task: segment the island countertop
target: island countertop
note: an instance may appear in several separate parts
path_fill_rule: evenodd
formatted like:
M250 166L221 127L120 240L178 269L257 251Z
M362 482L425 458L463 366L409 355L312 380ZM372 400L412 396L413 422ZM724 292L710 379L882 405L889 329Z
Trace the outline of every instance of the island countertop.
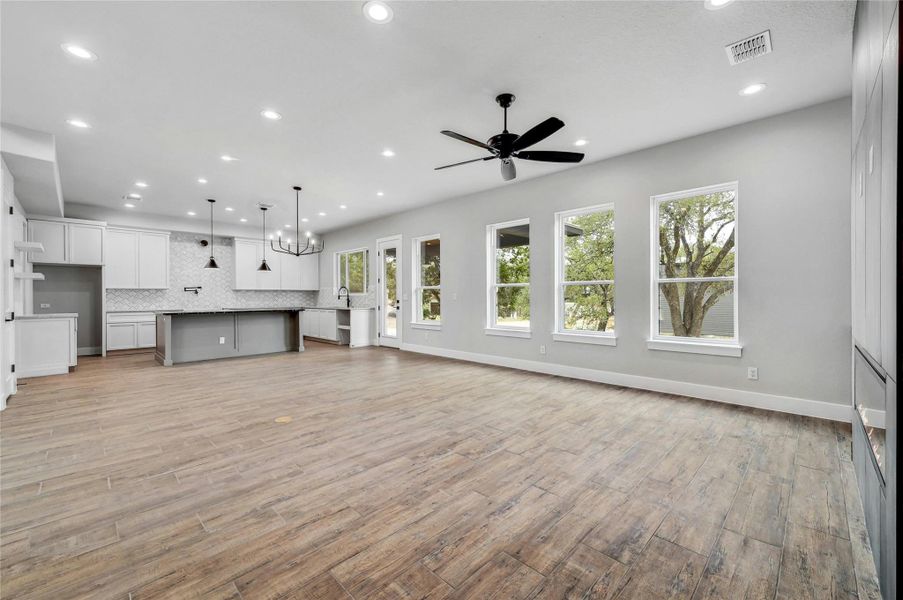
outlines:
M161 311L148 311L158 315L182 315L205 314L225 314L236 313L259 312L296 312L304 310L306 307L250 307L248 308L221 308L182 310L178 309Z

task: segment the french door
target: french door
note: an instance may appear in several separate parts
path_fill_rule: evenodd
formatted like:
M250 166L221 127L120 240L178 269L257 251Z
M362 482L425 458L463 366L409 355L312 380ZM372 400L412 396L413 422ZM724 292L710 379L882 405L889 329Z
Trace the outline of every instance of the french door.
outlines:
M377 312L379 339L379 345L396 348L400 347L402 336L401 284L402 278L401 235L377 240L378 277L377 295Z

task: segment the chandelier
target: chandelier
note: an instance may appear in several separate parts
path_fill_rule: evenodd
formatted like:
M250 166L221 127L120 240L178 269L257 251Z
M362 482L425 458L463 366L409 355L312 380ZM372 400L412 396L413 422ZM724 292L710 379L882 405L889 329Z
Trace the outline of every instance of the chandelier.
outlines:
M325 248L325 244L322 238L318 240L311 238L308 233L305 244L302 248L300 237L301 239L300 223L299 200L300 192L302 188L298 186L292 186L296 193L296 225L295 230L298 235L297 243L293 245L289 239L284 245L280 231L277 241L270 240L271 249L276 252L298 256L317 254L322 253Z

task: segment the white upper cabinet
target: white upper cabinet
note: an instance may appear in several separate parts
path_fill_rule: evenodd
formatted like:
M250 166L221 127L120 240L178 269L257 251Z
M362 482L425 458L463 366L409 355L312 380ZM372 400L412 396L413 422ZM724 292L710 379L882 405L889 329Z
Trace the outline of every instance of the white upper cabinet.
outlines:
M896 2L884 2L884 17L887 22L887 33L882 65L882 85L881 190L881 344L882 364L890 376L897 381L897 360L896 343L897 316L896 312L897 302L896 285L898 269L896 244L897 202L898 91L899 84L898 67L899 57L898 14L893 9Z
M68 224L68 237L69 263L81 265L102 265L104 261L103 248L104 228L92 225L74 224Z
M29 262L36 263L99 266L104 263L104 223L87 221L53 218L28 220L29 241L42 243L44 247L44 252L29 252Z
M106 264L106 288L143 289L165 289L169 287L169 233L112 228L108 228L106 234L108 260Z
M234 264L235 268L234 281L234 289L243 290L284 290L289 291L314 290L318 289L318 255L310 255L300 257L273 251L267 242L265 250L266 261L272 271L266 272L257 270L264 256L264 245L262 241L237 238L234 244Z

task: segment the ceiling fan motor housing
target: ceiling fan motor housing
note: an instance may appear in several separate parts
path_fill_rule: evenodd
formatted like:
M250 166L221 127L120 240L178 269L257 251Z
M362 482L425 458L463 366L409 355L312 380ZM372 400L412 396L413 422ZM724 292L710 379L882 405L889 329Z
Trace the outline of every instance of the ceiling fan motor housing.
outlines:
M517 134L505 132L491 137L487 142L487 144L497 151L500 158L506 158L511 155L513 143L520 136Z

